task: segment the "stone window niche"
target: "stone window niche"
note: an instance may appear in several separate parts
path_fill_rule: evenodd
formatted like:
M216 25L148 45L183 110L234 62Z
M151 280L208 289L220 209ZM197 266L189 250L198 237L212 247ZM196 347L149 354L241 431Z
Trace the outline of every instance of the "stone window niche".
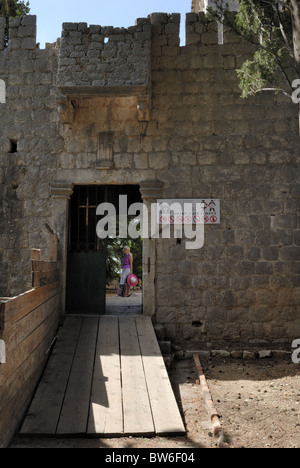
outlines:
M9 139L8 152L10 154L17 153L18 151L18 144L17 140L13 139Z

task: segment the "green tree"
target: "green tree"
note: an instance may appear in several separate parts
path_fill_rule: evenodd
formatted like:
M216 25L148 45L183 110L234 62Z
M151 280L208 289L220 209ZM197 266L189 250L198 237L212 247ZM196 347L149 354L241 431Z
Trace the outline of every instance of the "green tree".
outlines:
M240 7L238 14L230 14L228 3L223 0L215 0L216 8L209 11L210 16L226 25L242 37L256 46L252 58L244 62L241 68L237 70L243 97L245 98L263 91L270 91L281 92L294 101L295 91L300 85L300 28L300 0L238 0ZM300 131L300 112L299 114L299 133Z
M12 17L16 17L25 15L29 13L30 11L29 5L29 1L26 2L21 0L0 0L0 16L6 18L6 27L4 43L5 47L7 46L8 40L8 30L9 18Z

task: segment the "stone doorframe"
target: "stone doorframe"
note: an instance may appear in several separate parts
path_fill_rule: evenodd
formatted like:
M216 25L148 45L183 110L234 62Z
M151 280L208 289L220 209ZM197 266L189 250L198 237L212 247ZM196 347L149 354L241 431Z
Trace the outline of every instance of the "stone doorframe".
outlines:
M61 301L62 311L66 313L66 290L67 268L68 231L69 221L69 201L71 197L75 183L71 183L66 181L56 181L51 184L52 212L51 226L58 236L59 240L59 259L61 263ZM156 292L155 287L156 281L156 239L147 238L143 240L143 314L147 316L154 316L156 311ZM139 182L143 202L145 203L150 213L151 211L151 203L155 203L161 196L163 185L162 181L146 181ZM149 216L149 233L151 221ZM75 182L79 185L81 183Z

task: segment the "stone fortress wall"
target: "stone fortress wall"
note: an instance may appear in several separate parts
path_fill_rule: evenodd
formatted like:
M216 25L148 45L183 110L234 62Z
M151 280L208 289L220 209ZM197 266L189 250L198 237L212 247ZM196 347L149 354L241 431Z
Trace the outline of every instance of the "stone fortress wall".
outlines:
M30 283L30 273L27 269L30 247L48 249L48 235L44 224L53 224L53 187L65 184L139 184L143 181L159 181L162 187L160 198L216 198L221 200L221 225L205 226L205 246L200 250L189 251L174 239L155 240L156 276L154 321L164 324L168 338L175 342L216 346L226 343L283 345L300 336L299 303L300 292L299 177L299 148L297 108L282 97L266 94L243 100L238 85L236 70L254 49L229 31L224 30L224 44L219 46L217 24L208 22L202 13L187 13L186 46L179 46L180 15L159 13L138 20L136 26L126 29L64 23L60 48L40 50L35 45L36 18L32 16L11 20L9 47L0 52L0 78L6 82L7 102L0 106L0 203L1 295L16 294L25 290ZM100 155L99 142L107 132L110 136L109 156ZM0 22L0 40L5 30Z

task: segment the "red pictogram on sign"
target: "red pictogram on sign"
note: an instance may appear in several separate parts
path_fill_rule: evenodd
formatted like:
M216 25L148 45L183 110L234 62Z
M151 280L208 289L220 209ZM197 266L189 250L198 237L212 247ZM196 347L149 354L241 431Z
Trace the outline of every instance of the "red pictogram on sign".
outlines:
M217 216L214 215L210 217L210 222L212 223L216 223L217 221Z

